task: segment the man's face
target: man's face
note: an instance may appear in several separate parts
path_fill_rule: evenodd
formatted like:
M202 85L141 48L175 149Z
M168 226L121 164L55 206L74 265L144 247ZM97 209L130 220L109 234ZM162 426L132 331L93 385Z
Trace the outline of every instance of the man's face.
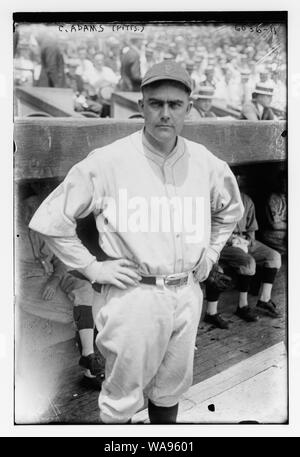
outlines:
M104 60L104 56L100 54L97 54L94 58L94 65L96 69L101 70L103 67Z
M260 73L259 75L261 83L262 82L266 82L268 79L268 74L266 73Z
M189 55L189 56L193 56L195 52L195 47L193 46L189 46L187 49L187 51Z
M75 76L76 72L76 68L78 67L71 65L68 67L68 72L70 77Z
M151 51L146 50L145 53L146 60L149 61L153 59L153 52Z
M210 71L205 72L206 78L208 81L212 81L214 76L214 71L212 70L208 70Z
M259 94L258 98L257 99L260 104L265 107L269 107L271 105L272 99L272 95L267 95Z
M141 39L136 38L138 39L136 39L132 38L131 40L131 44L140 50L141 49L143 44L143 40Z
M205 112L207 112L211 109L212 103L212 99L198 99L196 100L195 100L194 104L196 108L198 107L200 109Z
M79 59L83 60L86 59L86 54L87 54L85 49L79 49L78 54Z
M241 82L245 84L246 83L249 81L249 76L247 75L241 75Z
M191 76L194 70L194 67L192 66L186 66L186 70L190 76Z
M183 127L185 117L191 109L192 104L189 100L189 96L183 87L171 84L167 81L163 81L160 85L152 87L151 86L144 88L143 100L139 101L140 108L143 114L145 122L145 129L149 135L153 137L158 143L169 143L179 135Z
M276 71L275 70L272 74L272 78L274 82L277 82L279 78L279 73Z

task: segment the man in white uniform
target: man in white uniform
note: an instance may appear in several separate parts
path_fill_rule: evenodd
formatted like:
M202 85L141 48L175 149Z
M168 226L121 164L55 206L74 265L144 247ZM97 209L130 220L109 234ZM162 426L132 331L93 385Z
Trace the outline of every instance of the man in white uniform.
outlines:
M100 294L95 292L94 306L96 323L98 331L97 344L106 361L105 378L99 398L100 418L103 423L126 423L144 405L143 391L148 397L148 410L151 423L176 423L179 398L192 385L194 348L202 304L202 293L198 282L206 279L213 264L217 261L221 250L243 212L243 207L235 178L226 163L213 155L203 146L180 137L186 115L192 106L189 97L192 87L189 75L177 62L165 61L151 67L145 75L141 84L143 97L139 104L145 120L144 129L95 151L72 168L61 185L45 200L32 219L30 227L43 234L56 255L72 269L80 270L91 282L105 284ZM92 212L95 216L101 248L112 260L99 263L80 242L75 234L76 220Z

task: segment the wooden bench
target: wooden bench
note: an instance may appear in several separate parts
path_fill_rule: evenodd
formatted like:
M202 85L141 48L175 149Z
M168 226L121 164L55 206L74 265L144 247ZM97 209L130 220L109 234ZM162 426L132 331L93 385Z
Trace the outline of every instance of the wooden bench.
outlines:
M73 103L73 97L74 93L72 89L68 88L35 87L28 86L20 86L15 88L15 105L16 111L15 116L23 117L28 116L46 115L56 117L77 117L82 118L83 116L74 110Z

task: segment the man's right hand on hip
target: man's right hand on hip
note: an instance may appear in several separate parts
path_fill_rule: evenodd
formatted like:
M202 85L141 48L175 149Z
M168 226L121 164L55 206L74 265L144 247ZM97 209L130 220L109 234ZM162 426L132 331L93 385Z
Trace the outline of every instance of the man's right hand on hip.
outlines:
M121 289L127 289L128 286L133 286L138 285L139 281L142 279L138 272L138 265L132 261L127 259L122 258L122 259L103 261L105 262L99 262L95 261L82 270L82 272L92 283L96 282L102 284L110 284L115 286Z

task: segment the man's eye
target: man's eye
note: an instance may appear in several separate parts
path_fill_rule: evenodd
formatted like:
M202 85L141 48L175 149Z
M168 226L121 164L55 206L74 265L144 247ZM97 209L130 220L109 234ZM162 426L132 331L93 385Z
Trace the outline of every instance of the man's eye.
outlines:
M162 105L158 102L153 102L152 101L151 106L155 108L158 108Z
M172 109L176 109L181 107L181 104L177 102L173 102L175 103L170 103L170 108Z

